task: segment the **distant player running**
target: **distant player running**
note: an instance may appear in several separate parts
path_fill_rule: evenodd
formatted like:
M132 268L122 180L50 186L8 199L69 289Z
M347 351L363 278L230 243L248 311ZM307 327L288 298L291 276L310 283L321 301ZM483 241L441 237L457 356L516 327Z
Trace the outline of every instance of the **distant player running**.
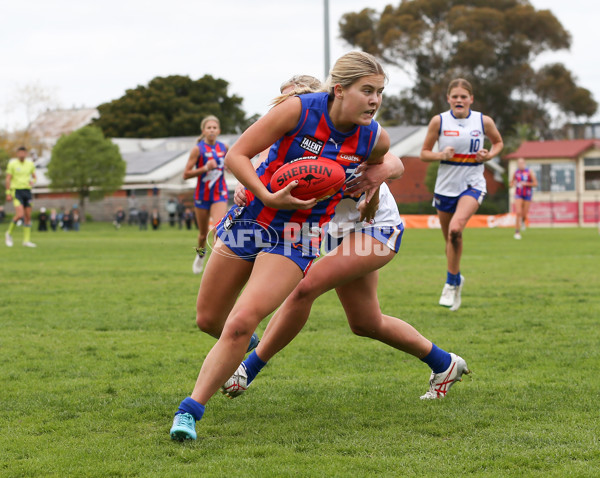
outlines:
M446 246L445 250L447 259L447 280L438 304L448 307L455 312L461 305L461 295L464 279L460 272L460 263L463 247L462 233L470 217L476 212L486 193L486 185L483 162L488 161L500 153L503 148L503 141L492 118L470 109L474 100L472 87L468 81L463 79L456 79L450 82L447 92L447 100L451 109L436 116L431 119L421 153L421 159L428 162L440 161L434 192L434 200ZM484 149L484 134L491 142L492 146L490 150ZM437 141L438 153L432 150Z
M228 148L224 143L217 141L220 131L220 120L216 117L211 115L204 118L201 123L201 135L197 141L197 145L192 149L183 174L184 179L197 178L197 184L194 196L195 213L199 232L197 252L193 265L194 274L200 274L203 269L206 251L206 242L209 231L209 221L211 216L215 224L224 216L227 206L228 192L224 177L224 161Z
M5 244L9 247L13 247L12 233L17 223L22 220L24 225L24 233L23 246L28 247L36 247L36 244L31 242L31 222L32 194L31 189L36 180L35 165L32 160L27 158L27 150L23 145L17 149L17 158L14 158L9 161L6 172L6 201L13 200L13 204L15 208L15 214L5 235Z
M514 239L521 240L521 227L524 231L528 218L528 213L531 203L533 188L537 187L538 183L536 176L530 169L526 167L526 163L524 158L518 158L517 163L518 169L516 170L510 183L510 187L516 187L515 194L515 201L516 225Z

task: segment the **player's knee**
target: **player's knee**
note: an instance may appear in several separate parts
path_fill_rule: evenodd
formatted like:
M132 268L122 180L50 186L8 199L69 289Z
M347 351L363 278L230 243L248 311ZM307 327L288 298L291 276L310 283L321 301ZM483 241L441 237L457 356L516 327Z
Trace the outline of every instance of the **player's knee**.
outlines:
M232 312L228 318L221 337L234 342L240 340L246 342L255 330L256 324L260 321L261 317L258 317L257 312L249 309L239 309L239 310Z
M312 283L309 279L305 278L306 279L301 280L289 297L290 301L307 301L312 302L320 294L316 290Z
M215 322L214 317L202 310L198 309L196 313L196 323L198 327L201 331L209 334L214 336L215 330Z
M367 317L353 318L350 314L348 317L348 322L351 330L355 335L363 337L376 338L377 334L378 327L378 318L374 316L371 320Z
M455 226L450 228L449 233L449 239L452 244L455 245L459 244L462 239L462 229L458 227Z
M362 323L356 324L358 323L350 323L350 328L353 334L363 337L370 337L372 333L372 330L364 324Z

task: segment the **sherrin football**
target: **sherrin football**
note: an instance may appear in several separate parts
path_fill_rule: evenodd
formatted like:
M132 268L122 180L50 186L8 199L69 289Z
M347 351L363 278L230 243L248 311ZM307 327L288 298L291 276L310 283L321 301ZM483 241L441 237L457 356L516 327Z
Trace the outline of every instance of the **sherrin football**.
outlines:
M305 200L315 198L319 201L326 199L338 192L346 180L344 168L335 161L321 157L310 157L308 158L302 158L286 163L276 170L270 181L271 191L276 192L282 189L293 181L298 180L298 185L292 189L291 194L298 199Z

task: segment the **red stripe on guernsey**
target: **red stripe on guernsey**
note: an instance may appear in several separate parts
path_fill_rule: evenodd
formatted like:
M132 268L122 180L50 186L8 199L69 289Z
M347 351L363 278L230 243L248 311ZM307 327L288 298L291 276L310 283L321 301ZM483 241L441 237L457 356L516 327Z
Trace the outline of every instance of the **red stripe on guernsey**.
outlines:
M340 201L343 193L339 192L334 196L331 199L327 207L324 215L320 218L319 225L321 227L326 223L330 221L333 216L335 212L335 208Z
M312 207L311 209L303 210L296 210L292 215L289 220L290 223L303 224L313 211Z
M212 191L212 196L211 200L214 201L218 200L220 198L221 188L221 181L219 180L218 179L215 183L215 184Z
M256 220L260 225L264 227L268 227L272 222L274 218L277 214L279 210L264 206L260 213L257 216Z
M358 148L359 139L360 135L360 128L358 128L356 132L352 136L345 139L340 148L340 154L355 155ZM370 145L370 139L369 142ZM339 154L338 157L339 159Z
M197 177L197 183L195 195L195 200L201 200L205 201L209 198L206 197L206 191L204 187L204 183L202 182L202 178L204 174L202 174ZM199 155L196 164L196 168L202 167L205 163L204 159L204 154L206 151L206 145L202 143L202 146L199 146ZM200 147L204 148L204 151L201 150ZM200 191L202 187L202 192Z
M315 131L314 135L316 138L329 138L331 135L331 130L328 125L324 114L322 114L320 118L319 123L316 130ZM327 141L326 139L324 140Z
M201 175L197 177L197 182L194 195L194 199L196 200L200 200L200 187L202 183L201 182ZM198 157L196 161L196 167L197 169L201 167L202 166L203 158L203 153L200 149L200 145L199 147L199 153Z

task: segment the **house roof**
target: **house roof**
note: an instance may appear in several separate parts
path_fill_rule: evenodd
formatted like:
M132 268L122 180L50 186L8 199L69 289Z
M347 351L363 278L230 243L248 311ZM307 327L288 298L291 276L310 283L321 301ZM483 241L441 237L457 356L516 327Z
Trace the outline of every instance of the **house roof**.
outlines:
M390 137L390 152L399 157L419 157L420 153L427 131L427 126L420 126L402 126L386 127L385 129Z
M161 166L173 160L181 155L183 151L169 151L159 150L157 151L143 151L122 153L123 158L127 164L126 170L126 174L130 175L143 174L149 173Z
M505 159L517 159L522 157L526 159L540 159L563 158L576 158L582 155L586 151L593 148L600 148L600 140L586 139L578 140L564 140L542 141L529 141L523 142L517 151L506 156Z
M412 125L410 126L397 126L385 127L385 129L388 134L390 138L390 144L394 145L404 140L425 127Z

